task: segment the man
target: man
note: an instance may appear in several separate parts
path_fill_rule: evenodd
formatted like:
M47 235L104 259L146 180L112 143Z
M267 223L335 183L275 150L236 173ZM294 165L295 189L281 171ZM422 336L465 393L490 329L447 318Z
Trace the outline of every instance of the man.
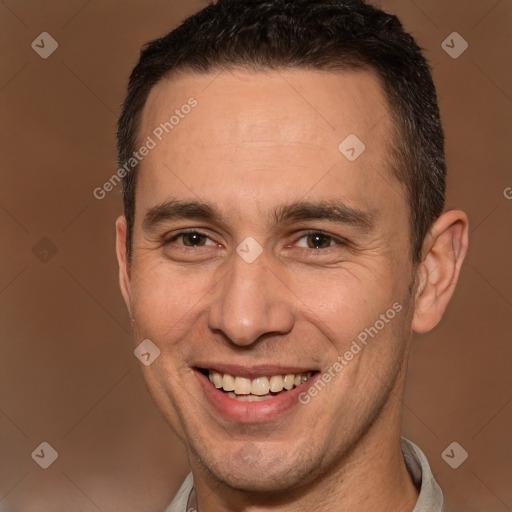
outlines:
M358 0L219 0L185 21L178 29L146 46L132 75L119 123L119 160L124 166L124 215L117 220L117 251L122 292L132 319L136 343L145 351L143 375L155 403L188 450L192 471L167 511L231 511L442 511L443 496L420 449L400 436L402 402L411 334L430 331L441 319L456 284L468 241L468 219L462 211L443 211L445 182L443 134L431 74L419 49L396 18Z

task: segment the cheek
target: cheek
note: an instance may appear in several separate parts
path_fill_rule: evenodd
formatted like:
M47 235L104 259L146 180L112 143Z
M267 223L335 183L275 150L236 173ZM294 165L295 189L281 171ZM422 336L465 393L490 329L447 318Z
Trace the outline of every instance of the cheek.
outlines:
M169 340L179 335L186 326L190 326L196 319L197 315L208 296L209 291L214 287L214 281L203 272L180 271L175 269L171 270L165 262L145 265L141 262L139 266L134 266L134 277L132 287L132 304L137 326L144 336L149 338Z
M379 319L381 314L385 314L392 307L395 302L400 302L404 296L402 287L390 273L381 272L378 276L368 268L364 268L359 265L348 265L343 269L336 269L301 275L300 279L295 279L292 290L294 294L299 300L303 314L312 323L335 345L338 350L342 350L366 328L373 326Z

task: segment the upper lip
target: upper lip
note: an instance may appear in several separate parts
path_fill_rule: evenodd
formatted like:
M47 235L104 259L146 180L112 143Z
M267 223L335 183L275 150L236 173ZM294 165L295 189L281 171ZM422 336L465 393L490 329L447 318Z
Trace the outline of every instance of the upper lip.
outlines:
M219 373L243 377L251 379L266 376L294 374L303 374L309 372L313 372L318 371L314 368L310 367L299 366L269 365L239 364L217 363L200 363L195 366L196 368L216 371Z

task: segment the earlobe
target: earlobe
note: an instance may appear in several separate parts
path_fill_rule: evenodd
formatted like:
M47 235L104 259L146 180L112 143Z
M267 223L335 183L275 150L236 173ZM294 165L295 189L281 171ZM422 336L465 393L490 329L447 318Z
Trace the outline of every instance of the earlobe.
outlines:
M127 234L127 224L124 216L120 216L116 222L116 251L119 268L119 282L121 291L130 316L132 318L131 303L131 293L130 272L130 268L127 256L126 240Z
M451 210L442 214L433 225L424 242L424 258L418 269L418 285L415 297L415 310L412 325L412 330L417 333L429 332L441 319L451 298L459 276L461 267L467 252L468 240L468 220L466 214L459 210Z

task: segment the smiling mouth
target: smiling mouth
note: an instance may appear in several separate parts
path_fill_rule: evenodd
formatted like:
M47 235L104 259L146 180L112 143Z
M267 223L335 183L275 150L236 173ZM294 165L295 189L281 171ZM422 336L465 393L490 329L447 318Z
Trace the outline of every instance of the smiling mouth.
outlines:
M260 401L274 398L307 382L318 371L310 371L303 373L280 375L275 375L263 376L252 379L218 372L210 369L198 368L201 373L206 376L215 388L230 398L240 401Z

